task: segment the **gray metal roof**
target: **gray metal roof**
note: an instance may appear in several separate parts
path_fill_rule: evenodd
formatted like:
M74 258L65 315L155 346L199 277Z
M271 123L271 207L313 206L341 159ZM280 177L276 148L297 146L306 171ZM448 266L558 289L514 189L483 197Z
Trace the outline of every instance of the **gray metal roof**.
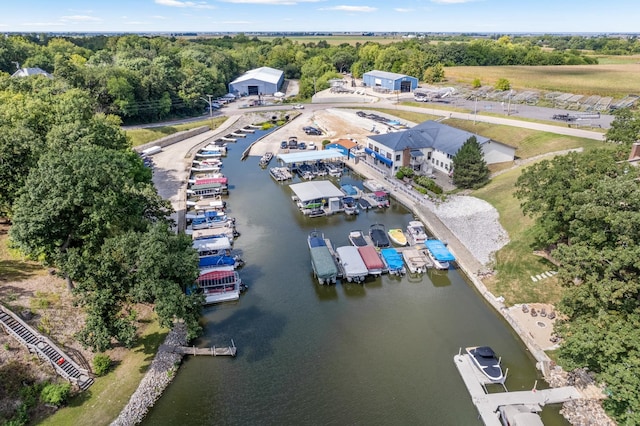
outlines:
M383 71L376 70L372 70L372 71L367 72L363 75L370 75L376 77L388 79L392 80L396 80L401 79L406 77L415 78L404 74L401 74Z
M410 129L402 131L370 136L369 138L384 145L394 152L402 151L407 148L411 150L417 150L427 148L431 148L451 155L455 155L461 147L470 137L475 136L479 144L482 145L492 140L491 139L469 132L451 127L441 123L429 120L422 123Z
M301 202L304 202L323 199L327 199L333 197L343 197L345 194L330 181L326 180L320 180L318 181L304 182L290 185L290 187Z
M263 67L250 70L233 81L229 84L236 84L245 81L253 79L263 81L274 84L278 83L283 74L283 71L268 67Z
M54 78L52 77L54 76L40 68L36 67L34 68L22 68L13 73L11 77L25 77L35 75L43 75L47 77L48 78Z
M323 150L319 150L301 151L293 153L283 154L278 154L277 157L278 159L287 164L296 163L300 163L308 161L312 161L332 159L336 159L345 157L347 156L337 149L327 149Z

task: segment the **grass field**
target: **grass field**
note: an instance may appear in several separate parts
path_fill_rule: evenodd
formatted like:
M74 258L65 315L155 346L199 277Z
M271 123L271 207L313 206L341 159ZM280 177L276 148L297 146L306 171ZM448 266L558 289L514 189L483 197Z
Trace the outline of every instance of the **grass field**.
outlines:
M591 95L609 96L619 99L631 94L640 94L640 60L632 63L611 63L596 65L557 66L527 66L449 67L445 68L445 75L448 80L470 85L477 77L483 85L492 86L501 78L505 78L509 80L513 89L520 90L532 90L553 91Z
M211 127L213 122L213 129L217 128L217 127L228 118L226 117L217 117L212 119L205 119L200 121L171 126L155 127L127 130L124 132L131 138L133 147L141 145L181 131L189 130L195 128L203 126L207 126Z

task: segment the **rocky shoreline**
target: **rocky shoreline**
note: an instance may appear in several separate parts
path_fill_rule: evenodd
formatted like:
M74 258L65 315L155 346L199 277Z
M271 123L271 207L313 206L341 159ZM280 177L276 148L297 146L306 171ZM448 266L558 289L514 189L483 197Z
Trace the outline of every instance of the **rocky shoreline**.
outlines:
M187 331L184 323L176 323L165 339L164 344L160 346L145 376L132 396L127 404L116 419L111 424L111 426L127 426L139 424L142 421L149 410L159 398L164 390L172 381L182 359L183 355L174 353L169 350L171 347L180 346L186 346L187 342Z

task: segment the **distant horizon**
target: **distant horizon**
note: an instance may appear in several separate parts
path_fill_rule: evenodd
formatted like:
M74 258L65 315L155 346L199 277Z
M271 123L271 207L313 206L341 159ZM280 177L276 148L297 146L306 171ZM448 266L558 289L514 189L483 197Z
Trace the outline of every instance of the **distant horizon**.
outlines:
M498 35L554 35L558 36L567 35L590 36L640 36L640 31L636 32L510 32L506 31L484 32L434 31L434 32L406 31L309 31L305 32L301 31L266 30L262 31L188 31L172 30L162 31L157 31L0 31L0 33L8 35L28 35L36 33L40 34L87 35L151 34L164 35L226 35L233 36L242 34L250 36L259 35L279 35L310 36L358 36L365 37L370 36L374 37L378 36L391 35L400 36L443 35L456 36L454 35L473 36Z
M365 32L382 33L525 34L639 34L640 30L637 19L640 14L640 3L634 0L611 0L605 3L594 0L581 0L520 2L516 5L508 0L407 0L391 3L378 0L167 0L118 0L91 3L81 0L24 0L4 3L0 20L0 33L113 33L120 34L149 33L291 33L304 32L361 33Z

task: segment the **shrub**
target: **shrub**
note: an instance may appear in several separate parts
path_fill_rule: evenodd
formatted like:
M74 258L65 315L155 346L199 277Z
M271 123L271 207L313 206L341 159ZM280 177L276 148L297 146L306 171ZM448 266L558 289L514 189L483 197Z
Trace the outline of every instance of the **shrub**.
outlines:
M405 174L404 176L404 173L400 170L399 169L395 176L396 178L400 180L404 178Z
M472 83L472 87L475 88L480 88L482 85L481 80L479 78L475 78Z
M511 86L509 80L505 78L500 78L496 83L494 87L497 90L503 91L510 90Z
M106 375L109 371L111 367L112 362L109 356L105 354L97 354L93 359L92 364L93 362L93 372L98 376L102 376Z
M57 406L63 405L67 400L70 394L71 388L71 383L63 383L61 384L49 384L45 385L40 394L40 400L44 403L51 404Z

